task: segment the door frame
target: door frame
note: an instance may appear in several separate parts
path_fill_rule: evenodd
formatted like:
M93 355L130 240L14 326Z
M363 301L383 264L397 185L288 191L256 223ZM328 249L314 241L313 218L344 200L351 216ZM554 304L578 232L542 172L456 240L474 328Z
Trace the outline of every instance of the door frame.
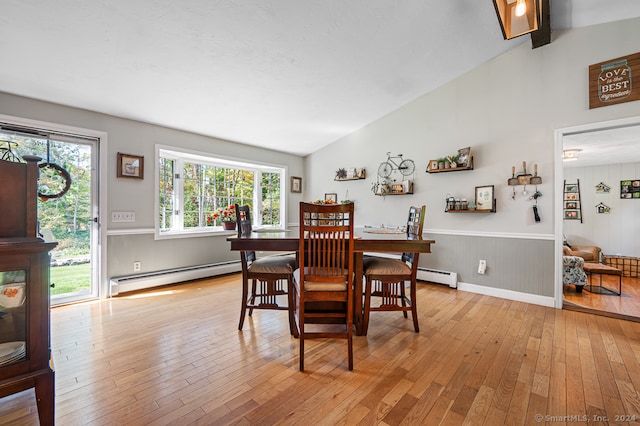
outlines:
M555 164L554 173L555 177L554 182L555 206L554 216L555 218L555 282L554 291L555 307L561 309L563 304L562 261L563 209L563 200L562 202L564 175L562 155L563 153L563 140L565 136L580 133L585 133L623 127L640 126L640 116L626 118L592 123L556 129L554 133L554 154Z
M0 120L22 126L50 130L56 132L76 134L98 138L98 159L97 163L98 169L96 174L97 182L96 189L97 191L96 198L98 205L98 215L97 248L96 265L92 265L97 268L98 284L98 295L100 299L109 298L109 282L107 278L106 264L107 248L107 228L106 224L107 216L107 189L108 179L107 158L108 136L107 132L77 127L7 115L0 114Z

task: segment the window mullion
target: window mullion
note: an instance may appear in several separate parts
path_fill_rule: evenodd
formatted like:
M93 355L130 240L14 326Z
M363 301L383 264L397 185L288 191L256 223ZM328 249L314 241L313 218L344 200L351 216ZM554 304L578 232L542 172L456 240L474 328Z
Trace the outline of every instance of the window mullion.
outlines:
M173 230L180 231L184 229L183 226L184 198L183 196L184 192L184 159L176 159L176 167L174 171L176 200L174 204L174 222L175 224Z

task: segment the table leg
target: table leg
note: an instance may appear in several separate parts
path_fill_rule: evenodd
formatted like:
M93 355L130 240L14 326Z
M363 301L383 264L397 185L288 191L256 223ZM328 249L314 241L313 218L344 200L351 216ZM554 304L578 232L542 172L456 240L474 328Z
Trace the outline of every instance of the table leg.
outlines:
M355 278L354 281L354 321L356 329L356 335L360 336L364 334L363 325L363 252L355 252L354 267Z

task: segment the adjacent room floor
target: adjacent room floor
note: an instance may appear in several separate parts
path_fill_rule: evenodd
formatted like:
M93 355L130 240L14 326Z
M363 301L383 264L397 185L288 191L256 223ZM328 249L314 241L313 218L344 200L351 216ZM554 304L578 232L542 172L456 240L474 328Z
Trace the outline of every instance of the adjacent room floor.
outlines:
M574 285L564 285L564 303L563 305L565 309L578 310L616 317L634 321L640 321L640 278L622 277L622 294L619 296L605 290L601 290L596 286L600 283L598 274L593 277L593 291L589 291L588 284L581 293L577 293ZM602 275L602 285L608 288L618 290L618 276Z

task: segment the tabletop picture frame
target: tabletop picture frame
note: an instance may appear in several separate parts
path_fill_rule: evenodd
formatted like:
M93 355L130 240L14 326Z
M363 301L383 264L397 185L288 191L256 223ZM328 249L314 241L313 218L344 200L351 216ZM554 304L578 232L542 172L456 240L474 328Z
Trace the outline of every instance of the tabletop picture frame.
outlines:
M337 193L326 193L325 192L324 197L325 202L329 202L332 203L337 204L338 200L337 199Z
M144 156L129 154L118 152L117 155L117 177L139 179L144 179Z
M467 148L462 148L458 150L458 158L457 163L458 167L468 167L470 166L471 158L471 148L469 147L465 147Z
M493 211L494 207L494 185L488 185L484 186L475 186L475 198L476 210Z
M301 193L302 191L302 178L300 177L292 176L291 179L291 192L294 193Z

